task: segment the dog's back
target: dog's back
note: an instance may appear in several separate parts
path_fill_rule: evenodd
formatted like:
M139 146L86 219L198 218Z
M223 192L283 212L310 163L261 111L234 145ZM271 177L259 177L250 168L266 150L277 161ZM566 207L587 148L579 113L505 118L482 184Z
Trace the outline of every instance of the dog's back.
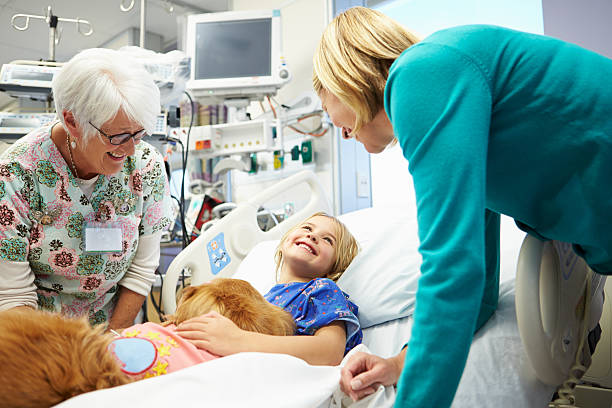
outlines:
M106 388L131 382L121 371L115 360L107 351L107 347L112 338L102 335L102 327L92 329L86 319L72 319L56 314L25 308L18 308L0 312L0 387L3 407L40 407L54 405L73 396L98 389Z
M194 317L213 311L217 312L233 321L240 329L273 335L293 335L295 331L295 323L290 313L268 302L251 284L244 280L227 278L218 278L204 284L186 288L179 302L175 316L169 316L170 322L177 324Z

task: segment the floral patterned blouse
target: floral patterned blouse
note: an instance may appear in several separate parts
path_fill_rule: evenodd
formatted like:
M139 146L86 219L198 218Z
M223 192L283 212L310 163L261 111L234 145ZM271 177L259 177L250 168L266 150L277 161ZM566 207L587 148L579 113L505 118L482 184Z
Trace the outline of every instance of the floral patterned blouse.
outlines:
M90 197L86 196L70 171L66 162L50 137L52 126L46 126L32 132L19 140L3 153L0 159L0 258L9 261L28 262L35 278L39 308L74 316L88 315L92 324L102 323L108 320L115 304L118 284L128 269L137 249L140 236L153 234L169 225L171 211L168 185L161 156L154 148L145 142L138 143L134 156L127 157L121 171L111 176L99 175ZM122 229L122 252L101 254L83 253L84 226L87 222L111 224Z

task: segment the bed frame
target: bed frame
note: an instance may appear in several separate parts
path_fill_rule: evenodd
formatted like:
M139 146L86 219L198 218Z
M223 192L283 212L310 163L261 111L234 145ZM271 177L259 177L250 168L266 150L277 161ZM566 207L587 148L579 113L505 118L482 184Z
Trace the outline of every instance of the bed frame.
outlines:
M605 277L592 272L584 260L575 254L571 245L552 241L543 242L527 234L522 244L517 264L516 291L516 310L518 327L525 352L538 379L547 384L557 386L564 384L564 391L576 396L576 407L612 407L612 377L612 337L610 333L612 318L612 281L604 287ZM594 385L579 385L572 394L572 384L579 382L570 369L575 364L576 356L580 352L580 340L588 333L590 313L600 313L592 308L594 296L601 296L602 289L606 295L600 320L602 335L588 370L580 380Z
M237 206L229 215L216 221L213 225L176 256L166 272L162 289L162 309L165 314L173 314L176 309L176 294L179 277L184 271L191 277L191 285L198 285L219 277L229 277L235 273L240 263L254 246L260 241L279 239L287 230L318 210L330 213L330 207L323 190L314 173L306 170L284 179ZM262 231L257 223L257 214L259 209L272 199L291 188L303 185L303 189L308 189L310 198L306 205L268 231Z
M600 322L602 329L602 334L592 359L592 364L583 378L583 381L594 385L578 385L575 392L577 406L586 408L593 407L612 407L612 298L612 279L608 279L604 288L605 298L604 307Z

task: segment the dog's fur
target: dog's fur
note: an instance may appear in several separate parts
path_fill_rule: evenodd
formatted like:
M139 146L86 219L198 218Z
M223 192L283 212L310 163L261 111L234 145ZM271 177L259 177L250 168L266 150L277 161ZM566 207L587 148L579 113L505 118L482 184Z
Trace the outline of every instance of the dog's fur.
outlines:
M129 383L134 380L121 371L119 365L107 348L115 336L105 334L102 326L92 328L86 318L69 318L57 314L25 308L17 308L0 312L0 386L3 407L35 407L50 406L82 393ZM169 323L179 324L186 320L214 310L235 322L241 329L274 335L294 335L295 323L291 315L282 309L267 302L248 282L236 279L219 278L205 284L186 288L181 298L175 315L169 317Z
M244 330L274 335L293 335L295 331L295 323L291 315L282 309L271 304L246 281L238 279L217 278L211 282L194 287L188 287L184 290L176 312L173 316L168 316L168 323L173 323L177 325L189 319L206 313L210 311L215 311L231 320L239 327Z

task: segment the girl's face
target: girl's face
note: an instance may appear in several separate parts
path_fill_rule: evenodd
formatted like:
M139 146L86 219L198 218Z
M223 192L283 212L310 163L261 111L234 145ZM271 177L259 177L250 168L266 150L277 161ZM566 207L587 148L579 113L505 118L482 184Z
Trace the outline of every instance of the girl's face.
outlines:
M369 123L362 126L358 132L353 132L353 128L356 120L356 116L354 112L340 101L336 96L327 91L323 90L320 95L323 109L327 112L334 125L342 129L342 136L346 139L353 137L359 142L363 144L366 150L370 153L381 153L394 139L392 126L383 108Z
M336 226L329 217L321 216L316 216L307 220L288 234L281 247L283 263L281 277L282 282L296 281L307 282L318 277L324 277L329 274L336 259Z

